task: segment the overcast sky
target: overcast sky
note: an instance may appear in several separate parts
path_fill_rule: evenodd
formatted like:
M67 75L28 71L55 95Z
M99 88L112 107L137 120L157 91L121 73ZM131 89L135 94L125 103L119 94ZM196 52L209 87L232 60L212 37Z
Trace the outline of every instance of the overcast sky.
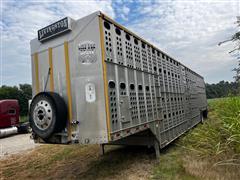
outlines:
M221 80L232 81L234 73L231 70L236 66L237 62L235 57L228 54L232 47L231 43L221 46L217 46L218 42L229 38L237 30L235 22L237 15L240 15L240 0L205 0L195 1L191 0L157 1L138 1L138 3L129 0L125 1L109 0L102 1L98 0L84 1L40 1L24 1L0 0L1 4L0 10L1 14L0 19L1 42L0 51L1 49L0 85L16 85L20 83L31 83L30 48L29 41L37 36L37 30L66 16L76 19L80 18L98 10L102 11L137 34L171 55L184 64L203 76L207 83L215 83Z

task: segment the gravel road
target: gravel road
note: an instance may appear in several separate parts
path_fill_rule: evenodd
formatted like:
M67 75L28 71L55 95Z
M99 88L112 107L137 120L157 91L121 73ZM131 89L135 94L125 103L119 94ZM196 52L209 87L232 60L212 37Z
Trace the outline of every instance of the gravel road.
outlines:
M0 140L0 159L5 157L7 155L16 154L22 152L26 150L32 149L36 147L36 144L30 138L30 134L19 134L8 137L2 138Z

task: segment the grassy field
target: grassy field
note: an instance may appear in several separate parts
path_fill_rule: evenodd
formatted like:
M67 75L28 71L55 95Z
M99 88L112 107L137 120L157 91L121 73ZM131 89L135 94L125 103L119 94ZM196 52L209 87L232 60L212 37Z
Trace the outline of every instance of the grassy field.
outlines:
M0 161L0 179L95 179L185 179L230 179L234 180L240 178L240 98L228 98L224 99L217 99L209 101L209 117L206 121L184 135L169 146L163 149L159 160L155 160L155 154L153 149L133 147L108 146L105 155L101 156L97 145L82 146L78 145L43 145L38 147L34 150L20 155L15 155Z
M178 140L170 147L163 151L159 165L155 166L153 172L153 179L235 179L240 179L240 170L239 172L240 164L240 100L239 96L234 98L216 99L209 101L209 118L202 124L200 124L195 128L191 130Z

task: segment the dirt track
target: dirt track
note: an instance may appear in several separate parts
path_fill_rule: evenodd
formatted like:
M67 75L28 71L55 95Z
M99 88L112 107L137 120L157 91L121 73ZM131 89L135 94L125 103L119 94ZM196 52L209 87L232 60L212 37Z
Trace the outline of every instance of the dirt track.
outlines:
M18 135L13 135L9 137L1 138L0 141L0 159L6 157L6 155L10 155L15 154L31 149L35 148L36 144L34 144L33 140L30 139L30 134L16 134Z

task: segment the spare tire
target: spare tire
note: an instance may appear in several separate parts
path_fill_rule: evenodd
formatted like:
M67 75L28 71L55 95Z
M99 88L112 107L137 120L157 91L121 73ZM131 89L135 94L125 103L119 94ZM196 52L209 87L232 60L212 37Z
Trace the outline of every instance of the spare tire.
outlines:
M29 117L30 115L29 121L33 132L38 136L44 140L46 140L52 136L53 134L61 131L66 127L67 117L67 108L65 103L62 97L56 93L50 92L41 92L34 97L31 103Z

